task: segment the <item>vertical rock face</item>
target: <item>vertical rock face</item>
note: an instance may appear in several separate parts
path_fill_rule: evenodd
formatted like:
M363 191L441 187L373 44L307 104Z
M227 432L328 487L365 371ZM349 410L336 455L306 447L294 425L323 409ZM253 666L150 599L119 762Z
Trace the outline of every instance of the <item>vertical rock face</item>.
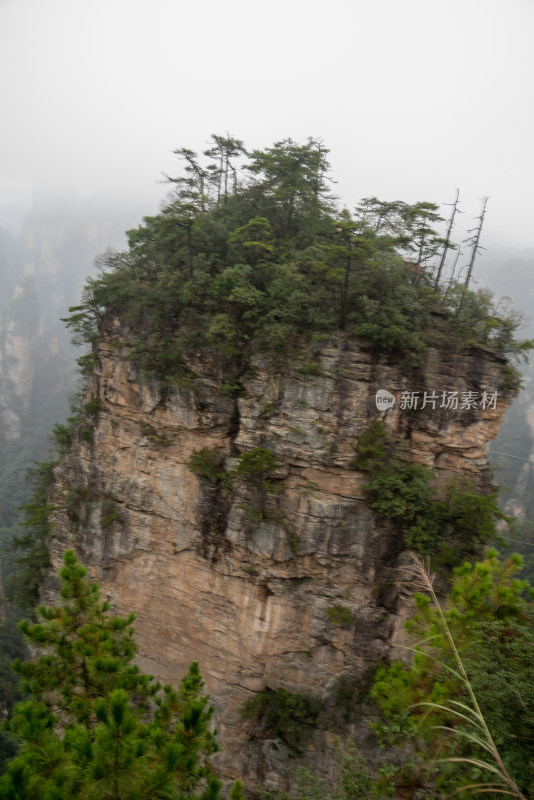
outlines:
M507 415L494 444L491 445L489 456L491 464L495 471L498 482L507 488L503 495L506 512L521 520L534 521L534 370L532 363L523 369L522 377L524 388ZM525 539L525 532L522 528L519 540ZM526 554L531 550L527 544Z
M110 323L98 349L98 365L90 382L88 399L99 398L100 410L83 421L77 441L57 469L53 502L58 505L51 545L53 568L42 591L45 603L58 600L55 578L64 550L73 546L118 613L135 612L139 666L163 680L177 684L191 660L198 660L216 708L222 747L222 771L228 776L254 774L264 779L279 769L273 751L260 760L260 744L246 744L246 729L238 710L251 694L267 687L323 693L339 675L361 676L369 665L388 654L401 635L407 609L396 595L393 571L403 547L399 532L369 511L363 486L367 477L352 466L358 440L376 418L403 445L405 458L436 468L438 486L457 473L467 473L478 486L490 484L485 447L495 434L514 393L501 390L503 359L485 350L430 352L420 378L407 378L401 366L377 358L353 342L334 337L321 343L313 353L298 348L280 370L258 355L241 381L242 391L236 400L224 390L224 364L214 356L191 358L189 376L174 383L142 382L130 363L118 323ZM187 464L194 450L218 448L229 470L238 463L237 456L260 446L274 452L278 463L270 481L277 491L260 498L256 484L236 478L231 492L192 473ZM382 388L396 397L394 408L378 412L375 393ZM468 392L498 396L473 408L460 408ZM408 410L404 393L419 392L419 406L427 396L424 410ZM440 408L444 392L460 394L459 409ZM331 611L343 607L343 624L336 624Z
M55 415L63 416L68 408L68 397L73 385L73 369L74 355L68 343L69 338L59 319L78 297L83 274L78 267L74 270L69 255L69 247L74 247L72 255L81 262L84 272L90 268L91 253L87 251L86 233L78 220L59 220L57 213L35 209L25 217L22 229L17 237L12 236L10 244L0 255L0 273L4 289L0 304L0 439L11 441L19 439L25 427L31 425L35 430L36 416L43 415L43 403L56 408ZM45 429L43 438L48 435Z
M118 242L126 223L123 214L108 213L95 202L43 190L35 195L33 207L23 219L20 231L15 234L0 229L0 441L19 440L25 428L32 427L33 433L42 421L41 438L46 442L52 422L65 416L68 411L68 400L74 384L74 353L69 344L70 336L59 319L66 315L69 305L77 303L84 278L91 272L96 254L110 242ZM43 457L36 452L33 457Z
M47 191L35 194L33 208L27 212L18 228L0 229L0 453L0 548L6 552L0 571L4 584L12 570L14 554L9 550L13 537L19 535L20 506L29 501L29 488L24 476L34 463L47 458L52 425L68 416L72 390L75 386L75 350L70 343L71 334L59 319L67 314L69 306L78 302L83 281L92 268L94 257L108 242L119 242L129 213L106 208L100 201L54 195Z

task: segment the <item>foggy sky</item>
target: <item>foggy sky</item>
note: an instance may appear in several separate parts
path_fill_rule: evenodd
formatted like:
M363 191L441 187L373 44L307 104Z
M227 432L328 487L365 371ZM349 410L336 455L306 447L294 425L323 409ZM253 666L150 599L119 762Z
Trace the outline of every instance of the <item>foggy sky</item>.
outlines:
M138 199L145 215L155 212L167 189L159 183L162 171L177 175L179 163L171 151L183 146L202 151L211 133L231 132L250 148L264 147L289 136L302 142L309 136L324 138L337 182L335 191L351 209L361 197L449 202L460 187L467 227L478 212L482 195L489 195L485 245L534 248L532 217L533 63L534 2L530 0L274 0L264 3L247 0L90 0L0 0L0 105L2 116L0 159L0 206L23 199L38 184L66 185L82 193L110 193L118 202Z

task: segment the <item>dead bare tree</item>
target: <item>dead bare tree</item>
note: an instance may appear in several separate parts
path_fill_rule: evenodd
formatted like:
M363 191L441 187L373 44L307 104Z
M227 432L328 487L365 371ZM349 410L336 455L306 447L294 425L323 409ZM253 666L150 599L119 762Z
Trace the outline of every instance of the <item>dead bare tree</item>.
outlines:
M453 264L452 269L446 290L443 295L446 299L449 294L451 289L454 285L457 265L460 257L464 254L459 245L458 247L455 259Z
M464 213L458 210L459 196L459 190L457 187L455 200L452 206L452 211L449 223L441 257L434 285L434 291L438 288L441 278L448 250L455 246L451 244L451 234L453 229L456 213ZM451 205L450 203L445 205Z
M479 222L478 226L468 231L474 235L463 241L472 247L470 261L468 267L468 271L465 283L465 289L467 290L472 277L472 274L477 254L481 249L485 249L480 245L480 239L484 221L486 210L486 208L489 197L484 197L482 201L482 209L480 217L477 218Z

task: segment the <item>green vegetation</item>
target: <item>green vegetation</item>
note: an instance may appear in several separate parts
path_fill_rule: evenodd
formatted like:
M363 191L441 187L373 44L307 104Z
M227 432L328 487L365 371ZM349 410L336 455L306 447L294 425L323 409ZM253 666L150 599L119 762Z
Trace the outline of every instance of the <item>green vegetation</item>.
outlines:
M298 554L299 549L301 540L299 535L295 529L288 523L282 525L285 531L288 545L292 554L295 556Z
M242 710L243 719L254 721L262 729L265 734L279 738L295 753L301 753L302 747L306 744L314 730L319 726L322 709L322 704L319 697L307 694L290 692L282 688L274 690L266 689L252 696L245 704Z
M190 471L202 478L214 483L220 482L225 474L223 466L224 462L224 456L218 448L209 449L204 447L199 450L193 449L190 459L186 462Z
M230 483L235 476L253 484L258 487L264 492L268 493L274 491L271 479L277 465L277 459L272 451L258 445L251 453L243 453L239 456L237 465L231 473L226 472L224 468L225 455L216 447L211 449L205 447L198 450L194 449L187 465L191 472L213 483L219 483L223 482Z
M0 653L0 708L3 714L11 714L14 706L21 699L18 677L11 668L11 663L14 658L24 659L26 649L24 645L21 633L13 615L3 606L2 611L5 615L0 622L0 640L2 644L2 649ZM0 728L0 775L3 773L6 761L13 757L16 753L17 747L7 732Z
M84 427L81 427L79 432L80 438L82 441L87 442L92 442L93 438L92 430L88 428Z
M521 577L529 581L534 586L534 521L530 519L519 521L515 521L513 527L513 540L507 547L502 549L504 555L510 555L515 551L523 557L523 565Z
M383 202L371 197L362 201L353 216L345 209L339 210L328 191L330 166L322 142L311 139L301 145L287 138L262 151L247 152L239 139L213 136L213 142L228 141L228 160L221 159L219 143L200 155L186 148L175 151L185 168L181 176L168 178L175 188L163 210L128 233L128 251L109 251L100 259L101 274L87 282L80 305L72 308L68 324L82 341L93 343L106 316L120 316L132 359L143 372L172 380L190 374L187 354L205 347L218 351L232 369L226 391L234 395L240 391L239 377L249 364L251 352L262 350L276 359L288 358L288 344L305 339L325 340L331 332L344 331L367 342L372 349L390 354L410 368L420 366L427 344L483 343L509 356L523 355L533 343L514 338L521 321L508 309L501 313L486 289L473 293L454 283L437 288L432 265L435 255L451 245L440 236L437 228L442 222L433 203ZM321 367L314 361L299 367L304 374L317 375ZM221 191L221 163L228 163L228 180Z
M321 368L319 362L307 362L297 368L300 373L307 375L321 375Z
M71 405L71 413L64 424L54 424L51 438L53 453L51 460L34 463L34 467L27 471L28 482L32 487L29 499L22 507L23 516L20 520L17 533L11 537L10 549L14 554L13 560L14 564L6 582L9 601L19 613L30 614L38 603L39 588L50 563L48 541L53 523L50 516L59 508L65 508L73 522L80 522L80 506L100 499L103 504L102 524L104 528L123 517L121 511L114 507L108 494L96 492L93 486L72 486L65 492L60 505L49 504L49 495L54 483L54 470L77 436L83 441L92 438L91 429L86 427L87 419L83 412L97 414L101 404L99 400L82 410L83 393L79 391L74 398L76 402Z
M57 462L36 462L35 468L30 471L30 476L33 481L33 489L30 501L24 506L26 534L14 538L13 545L19 552L16 562L16 570L12 576L8 588L10 601L24 613L29 613L38 602L40 584L44 575L50 564L48 541L52 525L50 517L56 507L48 503L48 495L54 481L53 470Z
M375 420L367 431L365 431L359 439L356 448L357 456L351 461L351 466L366 472L374 474L378 470L383 467L388 455L388 448L387 433L381 421Z
M337 604L338 605L328 606L326 613L326 619L336 625L342 627L349 627L352 621L352 616L350 610L344 606Z
M254 722L255 726L252 736L279 737L295 755L301 755L304 747L308 744L314 732L336 732L347 734L350 725L361 715L363 703L366 699L374 679L375 669L371 669L358 679L345 674L339 675L332 683L323 697L316 695L290 692L280 687L275 691L267 688L249 698L242 710L243 719ZM313 649L302 651L302 656L309 660L313 659Z
M295 782L287 793L272 790L261 795L266 800L343 800L353 798L431 797L444 799L457 794L466 799L480 792L496 798L504 794L522 800L532 797L534 789L534 764L532 760L532 742L534 738L534 589L518 577L523 562L518 554L501 561L492 549L484 560L473 565L466 562L456 569L447 604L441 607L433 586L434 578L417 558L404 570L411 587L422 591L415 596L417 612L405 627L418 640L411 649L414 654L412 664L378 665L358 682L343 674L331 686L313 722L301 697L279 690L280 700L268 689L248 701L244 718L255 720L265 732L281 738L282 721L290 697L308 723L298 735L309 737L313 728L331 730L352 723L363 700L368 713L370 700L376 701L381 717L373 724L382 753L373 777L368 773L354 743L349 740L338 750L337 765L328 782L309 770L300 767Z
M100 398L96 397L84 404L84 409L85 413L91 416L96 416L102 408L102 404Z
M187 463L188 468L195 474L211 483L220 489L222 498L225 499L234 489L234 483L236 479L242 479L246 484L250 493L249 501L240 502L239 506L247 519L254 523L259 524L266 516L266 506L268 496L276 493L276 488L272 481L277 465L277 460L273 452L261 446L257 446L249 453L241 453L236 466L231 472L225 469L225 456L217 447L210 449L205 447L198 450L194 449ZM291 530L289 537L291 547L297 546L294 540L295 534Z
M46 400L52 396L52 390L46 379L60 382L60 371L63 363L60 358L59 364L47 365L50 371L45 375L38 373L37 383L44 397L39 396L39 407L33 409L23 424L20 437L11 442L3 440L0 470L0 580L5 592L5 598L0 597L0 715L10 711L19 699L18 678L9 666L13 659L23 657L26 650L17 622L23 614L30 613L37 603L40 584L49 565L48 538L52 526L51 515L56 508L48 503L48 494L53 482L53 470L59 458L66 453L75 436L80 417L78 396L65 423L53 425L51 438L49 432L52 427L52 410ZM15 744L0 730L0 773L6 759L15 754ZM45 459L50 449L49 437L53 441L54 454L51 461L34 459Z
M242 453L239 457L239 462L235 469L234 474L238 477L243 479L253 484L258 488L262 495L275 493L275 489L272 479L277 466L277 459L273 452L267 448L260 446L256 446L251 453Z
M170 446L171 442L164 436L159 435L155 427L145 422L141 422L140 426L142 434L148 439L155 444L166 446Z
M326 780L319 777L310 770L302 766L298 767L295 784L288 793L276 790L269 790L260 794L260 800L368 800L374 796L374 789L375 783L368 773L364 760L358 752L355 744L351 741L342 744L338 738L335 743L335 779Z
M123 514L121 508L109 502L104 502L102 506L101 527L104 529L112 526L116 522L123 524Z
M459 563L464 558L472 558L479 555L490 542L501 542L498 525L501 521L509 525L513 521L499 509L498 492L493 491L485 495L479 494L467 479L462 480L459 478L450 482L445 488L445 498L433 504L432 511L441 532L441 538L436 565L449 570Z
M236 780L230 791L230 800L247 800L244 790L242 782L240 780Z
M94 345L104 324L116 316L122 322L121 340L129 346L130 359L142 373L164 379L168 391L195 392L191 356L208 349L221 363L220 394L233 400L243 394L242 377L251 367L251 355L261 351L279 365L304 343L310 360L291 367L304 376L321 375L318 344L334 338L355 336L376 355L390 357L410 371L422 366L427 345L450 348L481 344L509 357L523 356L533 343L515 338L521 320L510 310L500 310L488 291L471 292L453 281L437 286L432 259L448 245L439 234L440 218L435 204L365 199L353 214L338 208L329 193L327 152L316 139L301 145L289 139L248 155L239 140L216 136L203 157L187 149L175 151L185 167L165 208L128 233L128 250L103 254L99 276L88 281L80 305L71 309L68 325L81 341ZM130 665L134 652L131 621L111 617L71 553L63 569L63 609L40 609L40 623L22 627L32 644L46 649L38 662L17 665L26 695L8 725L16 740L0 739L0 759L12 755L17 740L21 750L0 782L0 797L12 798L187 797L217 798L220 786L208 763L216 747L198 668L194 664L177 692L157 684ZM426 599L418 598L419 614L412 626L432 636L434 661L423 644L411 667L396 664L379 672L373 692L384 714L383 736L409 743L409 764L384 764L382 770L401 783L428 769L428 757L443 753L480 756L480 745L456 736L462 725L450 705L476 693L506 763L526 793L534 792L530 744L534 736L531 668L534 652L530 605L522 597L526 585L516 581L517 560L500 567L491 554L483 564L458 570L446 619L469 672L469 684L456 674L446 629ZM352 466L368 474L366 489L371 509L402 531L406 545L448 567L477 552L494 537L500 514L494 493L482 496L470 484L450 483L438 497L430 469L404 461L378 422L358 442ZM263 446L239 455L234 470L225 470L225 453L205 447L192 452L187 467L208 484L201 532L206 554L223 532L234 486L242 481L244 515L255 524L268 518L282 525L293 553L299 551L298 535L275 504L277 457ZM318 727L349 725L361 692L350 677L340 677L326 701L311 695L266 689L247 702L244 713L265 734L277 736L298 755ZM49 558L47 546L54 509L47 501L56 460L37 464L34 496L26 506L27 535L18 537L19 571L12 579L12 596L21 609L33 607ZM368 798L372 782L353 751L335 788L302 771L296 790L307 797ZM101 402L96 397L54 430L57 459L66 453L76 436L89 443ZM79 520L81 505L101 500L103 529L123 520L121 509L106 496L92 496L90 487L72 487L63 499L71 520ZM446 793L460 780L483 780L463 761L461 767L431 765L428 785ZM18 690L0 658L0 703L10 710ZM351 625L351 611L340 604L326 609L327 620L342 627ZM0 635L12 653L20 650L11 617L2 620ZM170 445L151 424L141 423L141 432L154 445ZM518 375L509 363L503 368L503 387L515 386ZM96 359L92 352L78 361L83 375L90 374ZM421 711L424 696L443 706ZM264 399L264 414L272 413L277 401ZM231 797L242 800L242 786L235 784ZM254 577L258 570L245 564L243 574ZM351 374L339 369L338 380Z
M365 485L370 508L382 517L399 526L403 532L405 546L419 553L434 555L436 565L449 569L464 558L479 555L484 545L498 538L497 521L511 522L509 518L500 511L496 491L482 495L466 480L454 479L445 486L443 499L437 499L433 471L427 467L402 460L395 455L395 443L389 440L382 424L376 420L361 437L356 448L357 454L350 465L369 474L370 479Z
M243 502L238 506L243 513L244 518L254 523L258 524L262 522L265 518L265 513L254 505L249 503Z
M329 688L326 698L323 722L326 729L332 731L346 731L346 726L354 722L362 713L362 704L366 699L373 682L375 669L368 670L358 679L343 673L336 678Z
M108 603L100 603L98 587L86 581L86 572L71 551L67 551L60 574L62 606L58 608L40 607L38 624L21 623L21 628L27 639L43 654L29 662L15 662L15 668L22 678L22 690L27 697L17 705L7 727L20 746L19 754L8 763L5 775L0 778L0 797L12 800L27 798L121 798L154 800L196 798L217 800L222 785L211 768L210 757L218 748L210 723L214 712L202 690L203 684L197 664L193 663L177 691L159 684L132 664L136 649L133 637L133 614L126 619L110 615Z
M404 760L395 764L391 774L395 784L419 786L422 779L428 790L436 789L440 797L470 785L498 794L497 786L516 797L531 796L534 788L534 765L531 757L534 732L534 677L531 663L534 656L533 593L526 582L516 578L523 563L519 555L500 562L495 551L489 551L485 560L474 565L466 563L457 569L446 609L441 609L433 589L431 577L420 562L415 562L413 573L417 587L424 591L416 596L418 612L407 627L420 641L414 645L413 663L408 667L399 662L378 670L372 691L386 722L376 727L385 742L403 744Z
M365 487L370 500L370 508L382 516L402 526L406 546L423 553L434 552L441 533L432 503L433 493L431 483L433 476L431 470L423 466L393 459L384 466Z

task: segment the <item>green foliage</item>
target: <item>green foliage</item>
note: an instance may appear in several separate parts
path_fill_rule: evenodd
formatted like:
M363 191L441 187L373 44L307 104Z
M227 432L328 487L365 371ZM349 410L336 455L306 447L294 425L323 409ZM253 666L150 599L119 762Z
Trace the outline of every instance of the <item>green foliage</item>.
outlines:
M277 459L272 451L261 446L256 446L251 453L243 453L239 456L238 463L232 473L232 477L238 478L246 482L249 494L249 502L240 503L240 507L244 512L246 517L255 522L261 522L267 515L267 500L270 495L276 494L277 488L273 482L274 474L277 467ZM285 528L291 549L295 552L298 547L298 538L294 530L281 515L276 513L270 517Z
M515 333L522 325L523 320L520 314L513 309L509 298L505 298L496 306L492 293L487 288L482 288L475 292L466 292L462 286L457 286L449 290L447 301L455 310L455 320L463 339L470 342L485 344L503 354L516 358L525 358L534 345L534 340L521 340L515 338Z
M424 514L432 497L430 482L433 477L431 471L423 466L407 462L394 461L379 471L377 475L365 486L371 500L371 508L384 517L400 520L407 525L416 521L420 515Z
M114 522L118 522L122 523L123 519L123 514L119 506L111 505L107 503L103 505L102 511L104 512L101 517L101 528L107 528L112 526Z
M203 683L196 663L192 664L178 691L161 686L131 663L135 654L132 624L134 617L122 618L110 615L108 603L100 603L98 587L87 582L85 570L71 551L67 551L60 574L62 607L39 609L40 622L36 624L22 623L21 628L33 647L44 653L30 662L15 662L15 669L22 677L22 687L28 698L17 705L7 727L20 743L19 754L8 764L6 773L0 780L0 798L113 798L180 799L198 797L197 790L207 787L202 797L216 800L222 784L214 775L208 759L218 748L210 726L213 710L202 691Z
M260 800L368 800L375 795L376 785L366 769L365 761L359 754L355 743L350 740L342 743L336 738L335 743L335 763L333 767L334 775L328 780L321 778L310 770L302 766L297 769L295 785L287 792L282 792L275 790L269 790L260 794Z
M33 490L29 502L24 507L26 534L14 537L13 548L19 551L16 561L16 570L9 583L8 594L10 601L23 612L28 613L37 603L42 579L51 562L47 542L52 529L51 515L56 507L48 503L48 495L54 480L53 470L58 462L35 462L35 467L29 471L29 476L33 483Z
M449 548L443 547L439 553L439 562L442 566L451 567L457 564L463 558L479 555L484 545L492 541L499 540L498 523L503 522L510 524L512 519L501 512L496 491L485 495L479 494L468 480L455 479L445 487L445 500L433 504L432 511L443 537L449 537L450 543Z
M374 420L370 427L359 439L356 448L357 454L351 463L352 467L374 474L385 464L388 453L386 430L383 425L379 420Z
M48 493L53 481L53 471L58 459L67 451L75 437L79 425L80 397L76 396L64 425L55 424L52 436L50 434L58 408L58 391L62 384L61 370L65 368L62 357L50 364L45 353L38 353L36 383L39 387L38 397L30 398L30 406L22 418L22 428L19 437L11 442L3 439L0 469L0 580L10 604L0 602L0 689L0 715L18 699L18 680L10 668L10 661L24 653L24 642L15 622L24 614L29 612L37 601L40 584L48 563L48 536L51 526L51 514L56 509L48 503ZM13 743L7 741L5 734L0 733L0 763L13 753ZM59 403L68 410L68 402ZM50 443L54 452L50 456Z
M240 503L238 507L242 510L244 517L252 522L259 524L265 519L265 515L263 510L249 503L242 502L244 503Z
M399 261L386 260L382 269L364 276L361 286L361 293L355 298L353 311L349 312L349 324L353 322L349 329L353 336L369 341L376 352L385 351L397 356L402 362L405 368L412 369L421 366L426 347L425 334L432 326L430 311L430 303L434 298L419 285L410 283L403 262Z
M189 470L198 476L213 483L221 483L227 476L224 470L224 454L216 447L211 449L204 447L199 450L193 449L192 453L188 461L186 462Z
M84 392L80 391L75 395L70 407L71 414L67 418L65 423L55 423L52 429L51 441L58 458L63 457L69 449L74 439L79 426L82 414L82 405Z
M270 480L277 467L277 459L273 452L267 448L260 446L256 446L251 453L244 453L240 455L238 463L234 471L236 476L252 482L259 485L264 491L269 492L273 490L273 486Z
M230 792L230 800L247 800L246 796L244 791L242 782L240 780L236 780Z
M300 537L298 533L295 529L289 522L282 520L281 524L284 529L286 536L287 542L291 552L295 556L298 554L300 545Z
M100 398L96 397L91 400L85 403L84 408L85 413L91 416L96 416L102 408L102 404Z
M236 229L229 237L228 242L230 253L235 257L237 261L253 262L257 264L261 260L269 259L274 249L270 242L272 238L269 221L264 217L257 217L252 219L244 225Z
M514 522L513 531L514 541L509 544L507 548L502 548L505 555L510 555L513 549L523 556L523 566L521 576L534 586L534 522L531 518L521 521Z
M77 358L77 363L79 372L83 379L87 379L88 376L92 374L94 367L97 362L97 358L93 352L89 352Z
M326 614L327 620L340 627L349 627L352 621L352 616L350 610L344 606L339 604L327 607Z
M425 466L393 460L381 469L365 487L370 500L370 507L381 516L397 523L402 527L406 546L423 553L433 552L436 548L440 531L433 509L433 489L431 483L433 476L431 470Z
M64 424L56 423L53 428L53 439L60 456L64 455L68 450L73 441L74 431L74 426Z
M371 426L359 439L351 466L369 473L371 479L364 485L371 509L400 527L404 535L405 546L419 553L436 555L436 563L448 570L464 558L479 554L484 545L498 537L497 523L501 521L511 522L500 510L496 492L481 495L468 481L452 480L445 487L443 500L436 500L433 472L425 466L402 461L394 456L394 443L388 440L385 429L379 421L374 421Z
M132 361L145 373L171 379L187 373L185 352L207 346L220 352L239 371L245 368L252 352L264 349L276 360L286 359L292 342L342 329L366 341L373 350L390 354L410 369L421 365L428 341L481 342L511 356L520 356L533 344L514 339L520 322L508 308L502 314L487 292L474 294L452 284L446 293L435 292L431 258L445 243L435 228L441 221L433 203L383 202L371 197L363 202L354 219L347 210L339 211L329 195L327 150L315 139L300 145L289 138L247 155L243 143L230 137L213 137L218 142L201 156L186 147L175 151L184 166L183 175L169 179L177 189L165 208L128 233L129 248L124 252L107 251L100 259L100 274L87 282L80 305L73 307L67 324L81 341L94 343L105 315L117 315L124 324ZM319 374L317 361L304 366L304 374ZM221 150L222 140L240 144Z
M238 381L234 380L224 377L221 384L220 392L223 396L234 397L242 397L246 394L245 390Z
M142 434L148 439L155 444L166 446L170 446L171 442L164 436L159 435L155 427L145 422L141 422L140 426Z
M320 724L322 705L320 698L314 695L290 692L280 687L275 691L268 689L263 690L252 697L246 702L242 710L242 715L244 719L253 721L260 725L266 734L279 738L293 751L298 754L313 732Z
M378 729L386 741L402 742L405 749L408 743L412 754L411 762L405 766L405 775L425 769L427 786L435 785L446 794L471 782L496 780L494 774L472 764L472 760L487 761L492 749L484 732L486 724L505 766L523 791L530 794L534 785L534 767L530 757L533 731L534 679L531 667L534 647L532 589L517 577L523 561L517 555L500 562L495 551L489 551L486 560L472 565L467 563L457 568L446 609L443 613L427 594L416 595L417 612L407 626L409 631L418 638L412 664L408 667L398 662L378 670L372 692L386 720ZM433 759L452 758L469 761L442 762ZM420 587L432 592L429 581Z
M534 789L534 765L532 761L532 743L534 736L534 681L532 673L534 654L534 631L531 627L514 620L495 619L481 622L477 634L464 653L464 658L474 692L483 710L489 729L493 733L496 744L510 772L529 797Z
M347 727L363 716L368 700L368 695L374 680L375 672L379 665L374 665L357 678L345 673L338 675L334 681L328 685L324 701L324 711L322 720L323 726L326 730L347 733Z
M3 606L2 611L3 617L0 621L0 639L2 646L0 653L0 711L2 715L11 713L13 706L21 698L18 679L11 667L11 661L15 658L25 658L25 647L12 610ZM3 774L5 762L16 754L16 745L7 732L0 730L0 774Z
M317 362L307 362L297 368L300 373L307 375L314 375L316 376L321 374L321 365Z

